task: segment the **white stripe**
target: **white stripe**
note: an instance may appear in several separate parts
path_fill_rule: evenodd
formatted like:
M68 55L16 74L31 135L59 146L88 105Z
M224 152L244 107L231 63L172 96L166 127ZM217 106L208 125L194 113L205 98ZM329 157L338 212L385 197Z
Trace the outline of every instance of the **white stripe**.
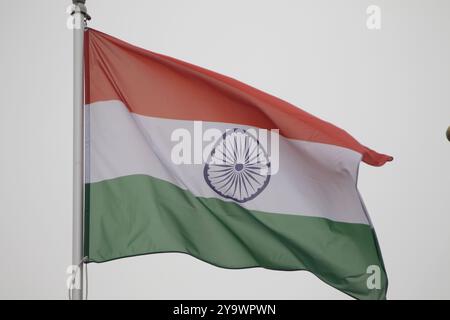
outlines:
M203 165L175 165L171 160L171 150L175 143L171 141L171 135L174 129L187 128L192 134L194 121L190 121L155 118L130 113L121 101L108 101L86 105L87 125L86 143L87 169L86 182L92 183L128 175L143 174L155 177L172 183L191 192L196 196L221 198L206 184L203 173ZM336 221L369 224L359 197L356 186L358 166L362 155L348 149L332 145L289 139L280 137L280 148L279 171L271 179L265 190L255 198L240 205L248 209L266 212L322 217ZM222 130L237 128L249 129L249 126L211 122L203 122L203 129L214 128Z

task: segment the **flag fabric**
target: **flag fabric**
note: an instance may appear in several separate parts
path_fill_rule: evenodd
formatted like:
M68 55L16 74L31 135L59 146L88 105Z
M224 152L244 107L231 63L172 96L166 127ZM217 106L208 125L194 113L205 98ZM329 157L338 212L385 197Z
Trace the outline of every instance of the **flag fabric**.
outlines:
M234 269L256 267L278 270L308 270L331 286L357 299L382 299L386 298L387 278L375 232L357 188L358 170L361 161L379 167L392 158L365 147L344 131L286 102L233 79L176 59L139 48L93 29L85 31L85 190L85 254L90 262L103 262L120 258L153 253L176 252L188 254L216 266ZM278 156L271 154L277 140ZM220 132L219 136L208 136L207 132ZM266 138L254 133L268 131ZM192 152L181 147L192 146Z

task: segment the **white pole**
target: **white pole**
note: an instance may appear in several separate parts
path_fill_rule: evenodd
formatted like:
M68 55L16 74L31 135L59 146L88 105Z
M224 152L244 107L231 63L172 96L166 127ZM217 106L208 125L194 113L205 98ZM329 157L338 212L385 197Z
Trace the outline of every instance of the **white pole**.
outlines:
M72 264L81 268L77 269L76 282L71 291L72 300L83 300L83 266L82 268L83 255L84 197L84 114L83 110L84 106L84 74L83 69L84 33L87 15L85 4L85 0L73 0L74 9L72 13L74 18L73 39L74 68L73 89L73 231Z

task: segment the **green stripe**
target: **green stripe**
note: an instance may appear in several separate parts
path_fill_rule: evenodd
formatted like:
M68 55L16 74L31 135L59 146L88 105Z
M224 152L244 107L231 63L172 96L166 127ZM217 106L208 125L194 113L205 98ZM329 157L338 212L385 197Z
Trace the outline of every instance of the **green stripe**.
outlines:
M330 285L356 298L369 298L376 299L385 298L387 279L372 228L368 225L337 222L322 218L253 211L249 211L234 203L214 198L196 197L191 193L165 181L142 175L132 175L87 185L86 223L89 227L85 235L86 247L90 262L101 262L129 256L162 252L179 252L186 253L217 266L228 268L236 268L261 267L279 270L309 270ZM378 265L381 269L381 289L367 289L366 281L369 276L366 272L368 265Z

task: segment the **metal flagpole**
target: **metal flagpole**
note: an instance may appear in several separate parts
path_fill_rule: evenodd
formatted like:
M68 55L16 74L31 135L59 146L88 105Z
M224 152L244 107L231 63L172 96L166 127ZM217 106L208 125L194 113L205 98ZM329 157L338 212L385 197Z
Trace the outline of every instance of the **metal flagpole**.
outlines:
M86 0L72 0L73 4L73 10L72 12L74 25L73 32L74 75L73 82L73 183L73 228L72 263L76 271L76 283L70 290L72 300L83 300L83 242L84 192L84 115L83 111L84 105L84 73L83 69L84 35L86 24L86 20L89 19L85 5Z

